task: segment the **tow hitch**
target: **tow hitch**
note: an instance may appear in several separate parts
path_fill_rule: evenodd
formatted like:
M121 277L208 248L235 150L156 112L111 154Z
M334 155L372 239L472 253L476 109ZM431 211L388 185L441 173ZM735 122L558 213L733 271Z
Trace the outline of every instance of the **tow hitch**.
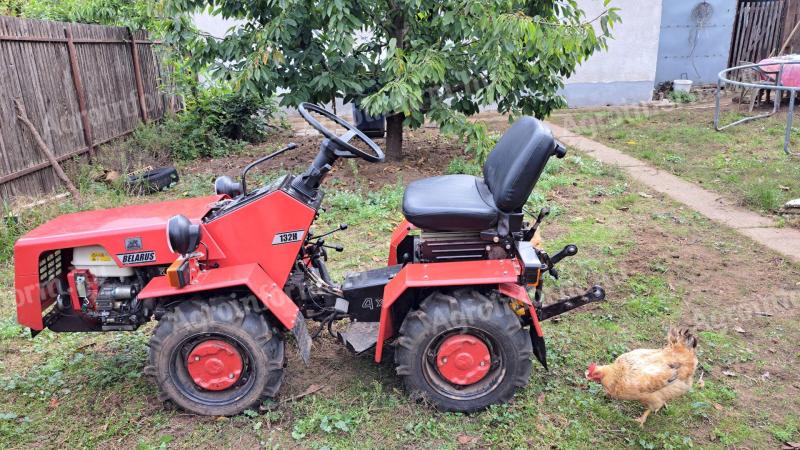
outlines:
M561 300L555 303L537 309L539 322L544 321L590 303L598 302L605 299L605 290L596 284L583 294ZM530 328L530 334L534 355L546 370L548 369L546 347L544 338L536 333L535 329L532 325Z
M561 300L555 303L542 307L538 315L540 321L544 321L590 303L598 302L605 299L605 291L601 286L595 285L588 290L583 294Z

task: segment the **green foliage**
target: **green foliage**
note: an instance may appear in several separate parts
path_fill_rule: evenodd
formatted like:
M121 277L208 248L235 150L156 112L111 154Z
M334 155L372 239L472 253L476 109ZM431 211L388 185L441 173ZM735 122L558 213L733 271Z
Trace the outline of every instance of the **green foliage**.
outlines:
M262 143L273 127L269 123L279 112L273 100L220 87L211 87L200 91L194 96L186 100L186 110L158 124L139 127L127 144L153 155L169 153L176 160L190 160L202 157L217 157L239 152L248 144Z
M694 103L697 99L696 95L690 92L682 91L676 91L672 90L668 95L669 100L675 103Z
M178 159L194 159L198 157L217 157L240 150L245 143L261 143L268 134L270 127L268 121L279 112L273 99L253 95L245 91L235 92L228 88L212 87L199 91L196 96L187 99L186 110L177 119L166 124L166 128L179 136L179 140L173 142L170 146L172 155Z
M590 21L574 0L531 0L524 2L504 0L435 0L351 2L340 0L288 0L277 2L255 2L247 0L165 0L168 14L194 12L209 7L214 14L247 22L221 40L188 32L180 21L171 23L169 40L192 48L192 63L196 68L210 66L215 74L250 93L271 95L281 90L283 105L297 105L302 102L326 103L337 97L357 101L372 114L403 114L406 126L419 127L427 118L440 124L443 130L468 138L479 157L490 141L487 130L464 119L478 112L481 106L496 104L501 112L542 116L565 104L558 91L580 63L605 46L612 26L619 20L616 8L610 8Z
M774 182L766 182L760 181L751 184L746 187L745 196L745 200L746 204L754 208L772 212L780 208L782 201L782 194L776 186Z
M157 32L164 29L167 25L168 20L162 17L158 1L153 0L0 0L0 12L5 11L11 15L37 19L119 26L126 26L135 29L146 29L152 32Z
M22 14L23 6L25 4L25 0L0 0L0 15L13 16L18 16Z
M446 174L465 174L477 176L481 175L482 170L481 166L472 161L459 157L457 157L451 161L446 169Z

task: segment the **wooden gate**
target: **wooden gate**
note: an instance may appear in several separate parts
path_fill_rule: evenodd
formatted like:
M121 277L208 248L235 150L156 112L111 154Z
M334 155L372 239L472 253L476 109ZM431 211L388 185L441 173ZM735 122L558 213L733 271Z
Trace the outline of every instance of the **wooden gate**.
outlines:
M729 62L729 67L739 65L747 62L756 63L765 58L776 55L781 44L780 40L783 33L783 24L784 11L787 6L786 0L739 0L735 22Z

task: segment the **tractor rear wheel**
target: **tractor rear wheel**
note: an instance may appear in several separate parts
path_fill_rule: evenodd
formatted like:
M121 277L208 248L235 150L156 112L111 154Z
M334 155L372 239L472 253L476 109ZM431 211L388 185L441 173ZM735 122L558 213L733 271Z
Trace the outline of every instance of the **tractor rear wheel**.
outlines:
M439 409L447 411L474 412L511 399L516 389L527 385L531 371L532 344L527 331L522 328L519 318L498 295L491 299L474 290L460 289L449 295L437 291L425 299L418 309L409 313L402 324L396 344L395 357L396 368L412 398L429 401Z
M146 374L154 376L161 392L160 400L170 400L185 410L202 415L227 416L238 414L249 408L257 407L266 399L276 395L282 383L284 362L284 342L269 321L265 314L250 310L237 300L224 297L219 299L185 300L162 317L150 340L149 364L145 369Z

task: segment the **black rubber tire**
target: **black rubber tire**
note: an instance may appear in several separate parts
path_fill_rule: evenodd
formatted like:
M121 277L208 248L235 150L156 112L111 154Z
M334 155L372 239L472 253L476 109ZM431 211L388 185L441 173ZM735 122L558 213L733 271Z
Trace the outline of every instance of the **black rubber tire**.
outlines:
M250 310L238 300L227 297L213 299L185 300L163 316L152 335L149 345L149 363L145 368L145 374L154 376L160 391L159 399L163 401L170 400L181 408L196 414L214 416L229 416L236 415L249 408L258 408L264 400L276 396L282 383L285 361L283 338L271 324L265 314ZM191 336L210 336L220 336L236 343L248 359L248 370L252 378L240 388L214 392L208 391L203 392L190 380L180 380L189 374L176 367L180 349ZM203 395L214 396L210 402L191 397L198 392Z
M507 402L512 398L517 388L523 387L528 383L532 368L532 344L527 330L522 328L519 318L500 295L493 295L491 299L474 290L462 289L448 295L437 291L424 300L418 309L409 313L400 328L395 348L396 373L402 377L407 390L412 399L431 402L437 409L445 411L475 412L494 404ZM504 374L490 391L477 393L478 397L465 399L448 396L429 379L430 370L426 371L426 355L430 346L445 333L476 330L490 337L502 356L498 370Z
M128 176L127 185L130 191L143 193L153 193L165 190L176 184L179 180L178 171L173 167L166 167L156 169L137 175Z

